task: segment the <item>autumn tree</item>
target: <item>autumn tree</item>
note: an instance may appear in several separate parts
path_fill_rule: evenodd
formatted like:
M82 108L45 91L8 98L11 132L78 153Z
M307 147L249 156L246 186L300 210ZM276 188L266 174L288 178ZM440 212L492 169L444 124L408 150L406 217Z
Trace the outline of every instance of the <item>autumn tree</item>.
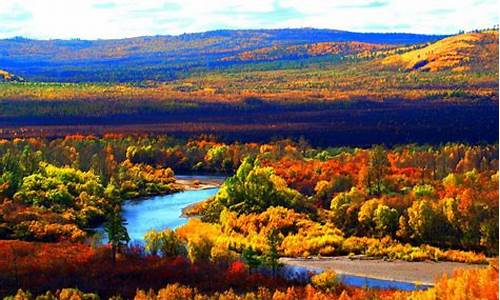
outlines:
M357 189L354 187L348 192L342 192L337 194L331 201L330 207L332 219L332 221L337 227L346 231L351 230L357 225L358 216L358 212L363 200L364 200L364 195Z
M413 238L420 241L428 241L433 240L436 236L436 227L435 229L436 221L436 215L431 202L428 200L419 200L414 202L410 208L408 208L408 223L413 233Z
M172 229L167 228L160 232L154 229L146 233L144 239L146 243L145 249L154 255L158 253L165 257L172 257L187 253L186 252L184 243L177 237L175 233Z

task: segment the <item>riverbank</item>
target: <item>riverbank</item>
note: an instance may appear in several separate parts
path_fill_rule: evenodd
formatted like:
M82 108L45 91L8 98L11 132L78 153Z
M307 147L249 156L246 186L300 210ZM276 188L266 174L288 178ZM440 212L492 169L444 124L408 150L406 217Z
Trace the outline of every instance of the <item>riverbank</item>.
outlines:
M194 176L180 175L176 177L175 186L185 191L192 191L208 189L215 188L219 188L223 183L225 179L224 177L200 176Z
M211 189L215 188L219 188L225 182L225 177L205 176L180 175L176 177L176 185L180 188L185 191L195 191ZM203 199L203 201L192 203L182 208L180 217L185 218L191 217L197 215L198 207L204 203L208 199Z
M430 261L416 262L411 262L396 260L392 261L362 256L351 257L343 256L341 257L303 258L281 258L280 261L286 265L301 267L312 271L323 270L332 270L339 274L351 275L376 279L395 281L426 285L434 285L435 280L446 274L451 275L455 269L467 269L484 268L488 265L471 264L452 262L434 262Z

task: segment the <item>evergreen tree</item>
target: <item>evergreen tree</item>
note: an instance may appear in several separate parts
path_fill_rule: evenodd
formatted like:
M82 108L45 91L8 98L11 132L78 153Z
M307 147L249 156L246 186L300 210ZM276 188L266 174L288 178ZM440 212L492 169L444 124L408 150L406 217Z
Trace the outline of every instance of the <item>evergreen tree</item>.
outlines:
M261 259L261 258L258 254L253 248L249 246L243 250L242 255L243 259L247 265L249 269L249 272L252 273L252 271L256 269L262 264Z
M264 260L266 265L271 268L273 278L275 278L278 270L282 265L279 261L280 256L278 252L278 246L282 243L282 238L278 230L274 229L267 235L267 241L268 249L264 256Z
M121 215L118 209L114 209L108 214L106 222L104 226L105 231L107 234L109 243L111 244L112 250L112 259L114 265L116 261L116 254L119 250L121 246L126 245L130 240L126 227L127 223L126 222Z

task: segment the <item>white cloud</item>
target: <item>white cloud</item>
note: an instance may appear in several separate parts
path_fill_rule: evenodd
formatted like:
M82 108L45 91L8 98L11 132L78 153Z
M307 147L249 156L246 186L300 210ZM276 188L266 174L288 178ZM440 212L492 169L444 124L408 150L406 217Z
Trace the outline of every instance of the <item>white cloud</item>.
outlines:
M252 28L312 27L359 31L404 32L429 33L454 33L461 29L467 30L488 27L498 23L498 9L496 1L460 0L443 0L439 1L429 0L412 1L396 0L337 0L333 1L315 0L141 0L0 0L0 38L11 37L15 35L46 39L51 38L83 38L87 39L127 37L145 35L168 34L179 34L187 32L197 32L225 28L241 29Z

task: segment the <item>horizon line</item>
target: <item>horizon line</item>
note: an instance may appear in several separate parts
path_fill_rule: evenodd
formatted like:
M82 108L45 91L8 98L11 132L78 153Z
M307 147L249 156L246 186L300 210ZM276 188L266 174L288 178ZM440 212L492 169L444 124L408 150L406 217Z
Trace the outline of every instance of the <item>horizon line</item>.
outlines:
M120 40L140 38L151 37L178 37L186 35L192 35L217 32L222 31L268 31L291 30L304 30L335 31L346 33L367 34L399 34L416 35L429 36L444 37L459 34L464 31L460 30L455 33L434 33L430 34L426 33L390 31L385 32L381 31L354 31L331 28L307 27L284 27L280 28L238 29L227 28L223 29L216 29L204 31L187 32L179 34L166 34L144 35L116 38L103 38L89 39L76 37L68 38L38 38L26 36L16 36L5 38L1 38L0 40L11 40L20 39L36 41L54 41L58 40L65 41L101 41ZM490 29L498 30L498 25L495 25L489 28L485 28L468 31L464 33L478 31L481 31Z

